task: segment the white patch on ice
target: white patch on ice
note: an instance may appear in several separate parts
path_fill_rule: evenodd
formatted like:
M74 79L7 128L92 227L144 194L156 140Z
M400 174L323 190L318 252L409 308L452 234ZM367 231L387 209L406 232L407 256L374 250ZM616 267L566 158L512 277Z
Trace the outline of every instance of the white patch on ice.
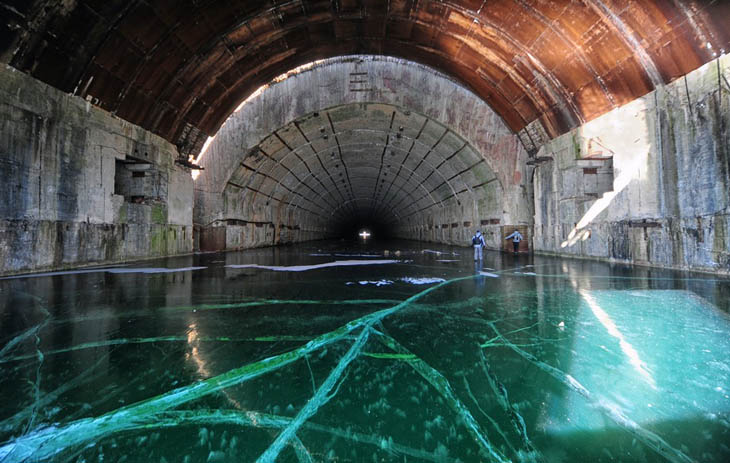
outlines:
M339 257L380 257L380 255L378 254L334 254L334 256Z
M361 281L357 282L358 284L363 285L367 285L371 284L380 287L378 286L383 286L393 284L393 281L389 280L378 280L376 281ZM346 285L351 285L356 284L355 282L347 282Z
M492 273L488 272L480 271L480 275L489 277L494 278L499 278L499 275Z
M438 259L437 262L458 262L461 260L455 259Z
M297 272L317 269L330 267L345 266L374 265L400 263L396 260L345 260L341 261L337 261L320 264L293 266L267 266L255 264L235 265L227 265L226 267L239 269L244 268L256 268L277 271Z
M104 270L108 273L114 273L118 274L127 273L145 273L149 274L156 273L173 273L177 272L198 270L208 268L206 267L187 267L183 268L126 268L110 269Z
M331 254L321 253L312 253L308 255L310 256L325 257L325 256L327 257L331 256Z
M409 283L418 285L438 283L446 281L442 278L433 277L429 278L430 277L419 278L409 277L405 277L400 280Z
M138 268L116 267L114 268L100 268L76 270L63 271L18 275L0 278L0 280L26 278L30 278L55 276L81 274L98 273L111 273L115 274L132 273L144 273L148 274L157 273L169 273L198 270L208 268L206 267L194 267L172 268Z
M634 297L652 298L651 297L651 296L647 294L646 293L645 295L643 291L632 291L628 293Z
M422 253L430 253L439 255L444 254L446 253L442 252L426 249L427 250L423 250Z

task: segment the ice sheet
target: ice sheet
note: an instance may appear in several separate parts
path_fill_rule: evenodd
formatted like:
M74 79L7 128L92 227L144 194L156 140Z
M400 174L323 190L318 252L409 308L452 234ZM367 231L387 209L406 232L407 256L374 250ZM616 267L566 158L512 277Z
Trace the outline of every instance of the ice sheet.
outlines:
M9 461L275 461L485 461L550 463L654 461L724 463L730 460L726 437L730 431L730 317L695 294L727 304L727 287L710 278L675 279L671 273L652 270L651 277L628 269L578 262L485 254L484 267L467 263L443 266L418 247L402 249L414 261L388 260L398 266L367 268L374 260L289 267L269 265L279 262L296 262L311 249L284 248L225 256L228 262L260 262L260 267L285 271L337 266L335 271L272 274L199 269L198 278L105 278L102 284L87 285L88 278L0 282L0 391L0 462ZM540 267L538 278L528 274Z

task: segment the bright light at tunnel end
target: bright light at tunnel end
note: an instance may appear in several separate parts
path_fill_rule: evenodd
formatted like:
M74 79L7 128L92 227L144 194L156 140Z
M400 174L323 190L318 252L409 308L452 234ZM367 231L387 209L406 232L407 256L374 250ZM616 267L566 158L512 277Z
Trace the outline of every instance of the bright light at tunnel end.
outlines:
M371 234L368 230L362 229L358 234L358 235L363 241L367 241L371 235Z

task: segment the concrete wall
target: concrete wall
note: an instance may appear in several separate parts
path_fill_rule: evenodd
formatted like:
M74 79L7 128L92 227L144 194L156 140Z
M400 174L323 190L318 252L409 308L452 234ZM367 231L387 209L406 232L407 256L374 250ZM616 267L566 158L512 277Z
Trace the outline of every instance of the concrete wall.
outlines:
M730 57L725 55L680 79L548 143L540 150L534 176L535 210L534 249L538 251L686 269L730 272L730 84Z
M247 214L232 214L226 205L225 194L226 183L259 143L276 130L291 122L323 109L354 103L388 104L412 111L439 122L468 142L484 159L488 167L498 177L499 204L493 205L494 199L484 195L476 200L476 204L465 204L461 207L445 207L439 212L415 221L397 224L395 230L399 237L465 245L476 227L486 230L490 247L498 249L502 246L498 230L500 225L531 224L533 213L526 166L527 154L518 138L489 106L467 89L430 68L397 58L365 56L330 59L273 84L241 107L223 126L212 143L198 161L206 169L195 182L195 223L202 228L235 225L230 219L272 222L275 227L299 225L310 230L309 238L325 237L328 223L319 223L315 217L301 214L294 218L278 217L262 203L246 205L251 211ZM367 75L368 91L351 90L350 75ZM237 247L250 247L269 244L268 238L258 242L248 241L249 235L236 243ZM223 232L210 231L217 236L216 245L232 243ZM472 210L490 212L487 216L472 217ZM305 235L297 235L294 241L303 240Z
M1 66L0 71L0 202L0 275L192 252L192 180L188 170L173 163L178 151L170 143L91 105L77 97L69 96L9 67ZM145 173L134 175L131 168Z

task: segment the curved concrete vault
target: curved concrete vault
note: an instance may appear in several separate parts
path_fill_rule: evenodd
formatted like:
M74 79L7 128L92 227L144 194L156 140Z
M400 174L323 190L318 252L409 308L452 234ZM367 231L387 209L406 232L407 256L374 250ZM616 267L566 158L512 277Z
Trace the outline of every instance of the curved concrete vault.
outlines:
M365 225L381 228L409 221L433 224L433 217L458 209L463 217L479 217L478 201L486 197L493 210L482 210L482 215L496 215L500 212L502 191L498 179L475 149L447 127L420 114L390 105L353 103L315 112L276 130L248 154L228 180L223 193L227 219L259 217L281 223L291 222L298 210L332 232Z
M524 183L527 154L520 142L493 110L467 89L430 68L400 59L371 56L356 56L325 60L273 83L231 116L199 161L205 168L195 182L195 220L204 235L210 226L217 243L203 244L203 248L240 247L328 236L365 225L405 237L433 239L450 242L463 242L474 224L496 226L501 223L529 223L531 211ZM221 225L227 226L225 245L223 241ZM371 87L367 92L358 91L364 85Z
M492 107L531 151L544 142L693 70L730 48L730 4L721 1L667 0L608 1L604 0L559 1L555 0L339 0L235 1L151 0L65 1L37 0L22 2L0 1L0 10L7 19L0 21L0 60L64 91L76 94L175 143L182 154L196 154L207 136L213 135L239 102L277 75L313 60L350 54L373 54L395 56L426 64L465 84Z

